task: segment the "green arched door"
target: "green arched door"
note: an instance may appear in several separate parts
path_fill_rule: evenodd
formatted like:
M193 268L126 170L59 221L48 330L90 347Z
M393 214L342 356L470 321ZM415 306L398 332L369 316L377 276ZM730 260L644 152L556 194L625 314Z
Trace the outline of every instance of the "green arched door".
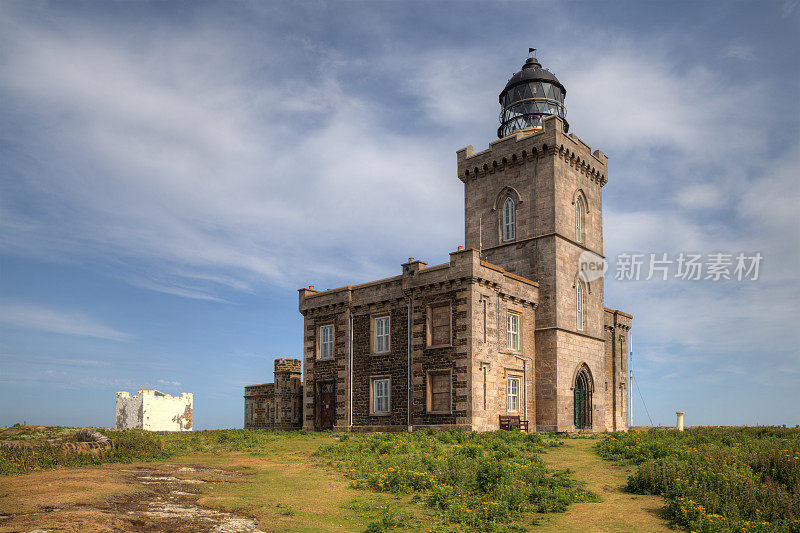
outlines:
M582 429L591 428L591 412L592 406L590 382L587 370L583 367L576 377L574 388L574 422L576 429Z

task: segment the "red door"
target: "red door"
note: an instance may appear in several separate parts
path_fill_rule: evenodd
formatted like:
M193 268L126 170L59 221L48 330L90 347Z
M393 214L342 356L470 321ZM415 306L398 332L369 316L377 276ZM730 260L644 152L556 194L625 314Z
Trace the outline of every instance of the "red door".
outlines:
M318 383L317 406L317 429L333 429L335 417L335 385L333 381L323 382Z

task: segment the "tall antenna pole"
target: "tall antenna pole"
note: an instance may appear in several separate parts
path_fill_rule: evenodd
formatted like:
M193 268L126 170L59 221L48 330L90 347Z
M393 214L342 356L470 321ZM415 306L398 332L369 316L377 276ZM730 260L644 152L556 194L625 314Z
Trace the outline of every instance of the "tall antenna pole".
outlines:
M630 333L629 347L630 351L629 356L629 371L630 373L628 386L629 394L629 409L630 419L629 428L633 426L634 422L633 399L633 360L632 333Z

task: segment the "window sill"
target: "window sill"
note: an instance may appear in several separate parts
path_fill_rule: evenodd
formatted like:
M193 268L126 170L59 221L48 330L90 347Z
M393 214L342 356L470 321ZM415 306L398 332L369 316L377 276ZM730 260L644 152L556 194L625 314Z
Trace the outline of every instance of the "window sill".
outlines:
M425 347L425 349L433 349L446 348L450 348L452 347L452 343L448 343L450 344L430 345Z
M387 355L391 354L391 350L386 350L388 351L378 352L372 352L368 355L374 356L383 355Z
M379 417L387 417L391 416L391 412L384 412L376 413L372 412L368 414L370 415L368 416Z
M452 410L448 411L426 411L426 414L439 415L448 415L452 414Z
M319 357L315 360L320 361L334 361L335 359L335 357L328 357L322 358L324 357Z

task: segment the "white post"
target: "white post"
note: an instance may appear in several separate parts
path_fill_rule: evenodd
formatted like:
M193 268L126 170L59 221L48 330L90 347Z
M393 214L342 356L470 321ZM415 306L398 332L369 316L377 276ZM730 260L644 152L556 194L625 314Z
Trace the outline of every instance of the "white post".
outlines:
M676 428L677 430L682 432L684 429L684 412L676 412L677 418Z

